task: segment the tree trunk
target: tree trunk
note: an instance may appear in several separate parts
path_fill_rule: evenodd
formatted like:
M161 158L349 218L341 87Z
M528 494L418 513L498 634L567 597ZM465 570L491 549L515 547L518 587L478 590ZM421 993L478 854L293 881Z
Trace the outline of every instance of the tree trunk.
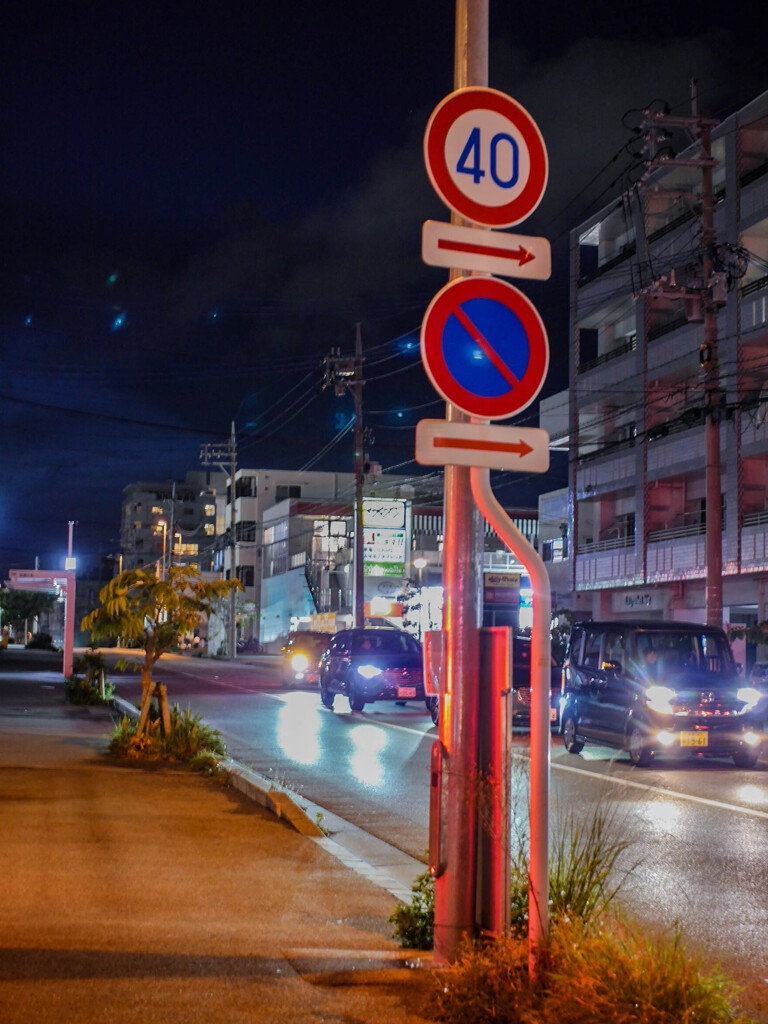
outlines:
M155 688L155 684L151 679L151 668L146 668L142 670L142 698L140 712L139 724L137 730L137 736L142 737L148 730L148 726L150 707Z

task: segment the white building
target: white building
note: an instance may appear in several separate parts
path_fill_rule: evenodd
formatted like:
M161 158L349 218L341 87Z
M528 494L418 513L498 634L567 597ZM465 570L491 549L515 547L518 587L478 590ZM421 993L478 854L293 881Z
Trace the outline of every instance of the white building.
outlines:
M570 391L541 402L541 425L549 430L554 445L570 452L569 489L542 496L539 508L541 546L558 604L592 617L642 616L705 620L706 531L703 359L703 328L700 296L706 286L719 306L717 349L724 410L720 425L724 620L751 623L768 619L768 137L768 96L767 92L716 127L712 133L715 246L711 253L715 273L706 283L702 276L701 211L702 178L697 145L651 174L641 187L616 200L571 233Z

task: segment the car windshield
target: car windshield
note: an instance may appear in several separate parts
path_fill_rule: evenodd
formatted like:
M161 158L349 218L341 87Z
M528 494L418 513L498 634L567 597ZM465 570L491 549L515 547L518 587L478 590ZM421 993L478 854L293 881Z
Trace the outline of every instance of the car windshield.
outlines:
M705 631L695 632L688 630L641 630L637 635L636 668L641 675L658 677L663 673L677 674L688 671L714 676L725 676L734 674L735 668L729 645L723 636Z
M406 633L393 630L384 632L371 631L354 637L352 646L353 654L362 655L367 653L374 654L394 655L401 654L421 654L421 647L415 639Z

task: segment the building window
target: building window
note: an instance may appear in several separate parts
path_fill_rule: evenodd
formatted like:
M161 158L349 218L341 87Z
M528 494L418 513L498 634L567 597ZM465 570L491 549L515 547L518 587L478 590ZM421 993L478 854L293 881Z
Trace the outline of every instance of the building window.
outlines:
M204 507L204 515L207 517L215 517L216 513L216 509L214 504L206 504Z
M154 505L151 510L153 515L162 515L164 511L163 507Z
M254 587L254 566L240 566L237 570L237 576L244 588Z
M281 501L287 499L301 498L301 485L276 485L276 501Z
M215 528L214 524L207 523L203 525L206 536L214 536L215 532Z
M198 555L198 544L189 544L175 543L173 550L174 554L186 556Z
M252 476L244 476L236 481L235 494L236 498L251 497L257 497L257 478Z

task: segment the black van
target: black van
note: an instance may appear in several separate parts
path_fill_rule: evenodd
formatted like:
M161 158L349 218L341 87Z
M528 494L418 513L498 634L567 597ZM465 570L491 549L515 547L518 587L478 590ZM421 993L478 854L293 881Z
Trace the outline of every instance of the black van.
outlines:
M587 741L627 750L634 765L649 766L655 754L731 756L739 768L753 768L768 730L768 687L749 686L740 676L724 631L695 623L627 622L578 622L572 628L563 668L563 700L561 726L565 749L578 754Z

